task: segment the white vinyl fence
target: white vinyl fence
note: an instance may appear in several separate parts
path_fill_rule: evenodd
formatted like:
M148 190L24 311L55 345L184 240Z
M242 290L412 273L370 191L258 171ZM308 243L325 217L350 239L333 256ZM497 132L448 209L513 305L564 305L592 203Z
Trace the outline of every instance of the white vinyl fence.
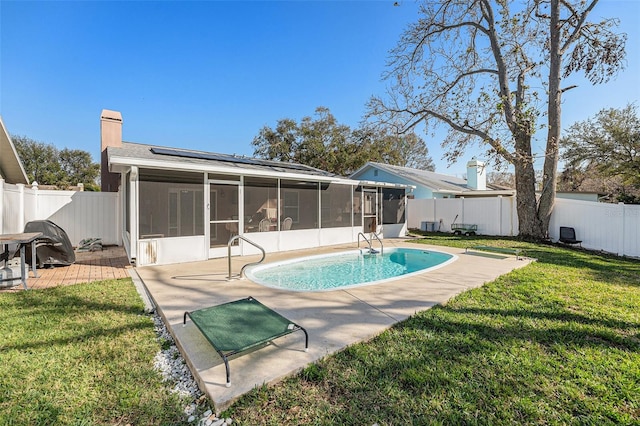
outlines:
M450 232L452 223L474 224L478 226L477 234L501 236L514 236L518 234L518 224L515 197L503 197L476 198L422 199L408 199L408 228L422 229L422 222L435 222L435 231Z
M612 204L563 199L557 199L549 228L549 234L553 241L559 239L559 226L569 226L575 228L577 239L582 240L582 246L589 249L600 250L615 254L636 257L640 257L640 205Z
M556 199L549 227L549 236L553 242L559 239L559 226L573 227L576 231L577 239L582 240L582 246L588 249L605 251L611 253L640 258L640 205L612 204L564 199ZM478 225L478 234L501 236L518 236L518 224L515 197L496 197L491 198L427 199L418 199L408 200L408 228L422 229L423 222L435 223L435 231L450 232L452 222Z
M108 245L122 245L120 235L119 210L119 193L46 190L40 190L35 187L27 187L21 184L14 185L6 183L0 179L0 230L2 234L18 233L23 232L26 223L33 220L50 220L65 230L71 242L75 247L84 238L102 238L103 244Z

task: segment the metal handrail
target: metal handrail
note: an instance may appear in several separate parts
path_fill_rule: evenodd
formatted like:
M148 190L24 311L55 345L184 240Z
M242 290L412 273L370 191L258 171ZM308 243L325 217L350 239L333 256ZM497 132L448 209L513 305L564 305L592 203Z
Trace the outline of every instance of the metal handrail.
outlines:
M369 251L371 251L371 243L366 237L364 233L360 232L358 235L358 249L360 246L360 236L362 236L364 240L368 243L369 247Z
M360 232L358 235L358 248L360 244L360 236L362 236L364 240L368 243L370 254L372 251L372 244L370 240L368 239L364 233ZM376 233L370 233L380 242L381 246L381 251L382 255L384 250L382 241L380 239Z
M246 238L241 235L236 235L231 237L228 243L228 268L229 272L227 280L231 280L232 276L231 269L232 271L231 262L231 246L235 240L240 239L250 244L259 249L262 253L262 257L259 261L255 262L251 262L246 264L242 267L240 272L237 278L242 278L244 271L246 267L262 263L266 256L266 252L261 246L254 242Z
M380 239L378 235L375 232L371 234L379 241L379 242L381 246L381 254L383 254L383 251L384 249L382 240Z

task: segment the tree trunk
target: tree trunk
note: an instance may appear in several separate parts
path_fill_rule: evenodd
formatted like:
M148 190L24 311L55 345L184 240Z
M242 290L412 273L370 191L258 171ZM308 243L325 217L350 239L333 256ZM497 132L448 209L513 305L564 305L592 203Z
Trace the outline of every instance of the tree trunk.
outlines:
M517 205L519 236L526 239L538 240L542 239L541 224L536 211L535 176L533 165L530 161L518 161L515 166Z
M551 0L550 36L550 58L548 108L548 131L543 172L543 188L538 209L538 217L545 232L545 238L548 233L549 224L555 201L557 180L557 167L559 156L559 142L561 131L561 98L562 92L560 88L561 76L561 65L562 55L560 51L560 23L559 0Z
M515 145L516 149L516 160L514 164L516 181L517 205L519 236L523 238L537 241L543 239L546 234L543 229L537 213L537 207L535 187L536 182L535 177L535 173L531 151L531 133L527 122L519 122L519 134L516 135Z

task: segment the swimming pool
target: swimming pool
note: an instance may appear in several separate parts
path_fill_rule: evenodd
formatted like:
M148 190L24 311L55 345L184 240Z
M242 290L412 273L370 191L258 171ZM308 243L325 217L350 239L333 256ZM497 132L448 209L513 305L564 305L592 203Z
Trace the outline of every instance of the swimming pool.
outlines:
M326 255L314 256L273 263L256 265L247 269L246 276L254 282L270 287L295 291L326 291L375 284L438 268L455 261L457 257L450 254L436 251L405 248L392 248L384 250L384 254L362 254L367 251L357 250Z

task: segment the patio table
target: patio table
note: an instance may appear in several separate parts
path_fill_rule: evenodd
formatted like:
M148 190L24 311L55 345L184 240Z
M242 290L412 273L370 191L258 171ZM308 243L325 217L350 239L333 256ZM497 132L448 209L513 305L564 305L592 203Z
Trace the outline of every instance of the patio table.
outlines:
M36 269L36 240L43 235L41 232L33 232L31 233L5 234L0 235L0 244L4 245L2 258L4 261L4 265L6 268L9 258L9 245L18 245L20 250L20 277L14 277L1 279L0 282L9 281L13 281L19 278L22 282L24 289L28 289L26 281L27 280L28 272L26 262L25 251L26 245L31 245L32 255L32 270L34 274L34 277L38 277Z

